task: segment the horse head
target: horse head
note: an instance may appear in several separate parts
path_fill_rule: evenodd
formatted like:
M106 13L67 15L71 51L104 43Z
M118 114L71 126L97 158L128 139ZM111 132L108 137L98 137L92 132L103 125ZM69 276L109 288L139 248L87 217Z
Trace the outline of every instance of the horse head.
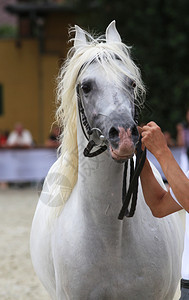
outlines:
M133 156L139 136L137 128L136 111L138 108L136 101L137 90L141 83L138 70L130 58L128 48L123 49L120 36L115 26L115 20L107 27L104 42L92 45L95 50L88 61L85 62L80 68L77 80L77 92L83 107L87 121L94 132L96 141L102 137L108 148L110 154L113 159L119 162L124 162ZM79 52L87 46L86 51L90 50L91 45L87 41L85 32L80 27L76 26L75 45L74 43L75 50Z

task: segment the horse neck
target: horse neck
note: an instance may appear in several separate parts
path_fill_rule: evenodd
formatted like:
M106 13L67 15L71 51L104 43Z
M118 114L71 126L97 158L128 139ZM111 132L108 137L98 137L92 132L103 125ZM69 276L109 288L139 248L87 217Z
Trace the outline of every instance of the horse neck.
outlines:
M119 164L111 159L107 151L100 155L92 158L84 157L83 151L87 144L87 141L84 137L81 131L78 135L79 162L78 167L78 187L79 191L78 196L83 209L87 209L87 214L94 216L99 222L99 218L104 218L104 216L113 216L117 219L118 214L122 204L121 195L122 191L123 171L123 164Z

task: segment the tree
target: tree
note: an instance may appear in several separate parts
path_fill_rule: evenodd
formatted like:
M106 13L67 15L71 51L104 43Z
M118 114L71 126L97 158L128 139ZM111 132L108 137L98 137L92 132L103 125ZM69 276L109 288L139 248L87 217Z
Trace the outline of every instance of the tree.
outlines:
M16 36L17 30L14 26L8 25L1 25L0 28L0 38L12 38Z
M86 28L96 28L97 31L104 32L104 28L114 19L116 20L118 29L126 44L133 46L132 55L135 61L142 71L142 76L147 88L147 101L152 109L152 115L144 111L143 116L143 120L147 121L152 120L156 121L164 129L168 130L173 134L175 134L176 123L181 121L185 115L185 108L189 101L187 97L189 97L189 59L188 55L189 43L189 17L188 13L189 9L189 2L186 0L153 0L142 0L99 0L96 2L90 2L90 6L93 5L93 9L89 11L88 1L84 0L80 0L87 11L87 14L83 13L80 22Z

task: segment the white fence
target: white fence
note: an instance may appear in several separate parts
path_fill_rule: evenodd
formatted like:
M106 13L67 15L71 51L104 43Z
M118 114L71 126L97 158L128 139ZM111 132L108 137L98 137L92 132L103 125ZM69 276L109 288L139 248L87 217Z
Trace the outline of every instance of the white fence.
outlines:
M21 149L10 149L0 148L0 182L20 182L35 181L39 181L45 178L50 167L55 161L57 157L57 149L43 148Z
M49 169L56 160L57 158L57 149L43 148L21 149L10 149L0 148L0 182L12 182L39 181L44 179ZM185 148L180 148L176 147L174 148L170 148L176 160L180 166L185 173L189 168L189 164L188 159ZM156 167L162 176L165 181L165 177L158 162L152 154L148 152L147 156L149 159Z

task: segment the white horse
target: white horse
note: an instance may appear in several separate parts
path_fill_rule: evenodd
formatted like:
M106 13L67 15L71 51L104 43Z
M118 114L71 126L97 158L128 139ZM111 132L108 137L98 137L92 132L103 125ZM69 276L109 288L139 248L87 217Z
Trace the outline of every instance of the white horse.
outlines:
M138 192L138 202L134 218L117 219L122 205L122 189L124 162L133 156L138 138L138 133L134 118L134 109L142 104L142 97L144 90L139 70L131 59L128 47L122 43L113 21L106 30L105 38L94 38L75 25L76 34L73 47L68 54L68 58L60 73L58 89L58 97L60 105L57 111L57 117L64 127L63 139L60 157L50 170L46 178L34 218L31 233L31 256L36 273L47 290L52 299L65 300L98 300L102 299L113 300L172 300L180 277L182 247L182 233L180 228L179 217L175 214L162 219L154 218L144 200L140 182ZM107 148L104 152L94 157L84 157L83 151L87 144L88 133L93 135L91 139L95 141L94 151ZM153 169L159 182L163 184L159 174ZM129 182L129 166L126 177Z

